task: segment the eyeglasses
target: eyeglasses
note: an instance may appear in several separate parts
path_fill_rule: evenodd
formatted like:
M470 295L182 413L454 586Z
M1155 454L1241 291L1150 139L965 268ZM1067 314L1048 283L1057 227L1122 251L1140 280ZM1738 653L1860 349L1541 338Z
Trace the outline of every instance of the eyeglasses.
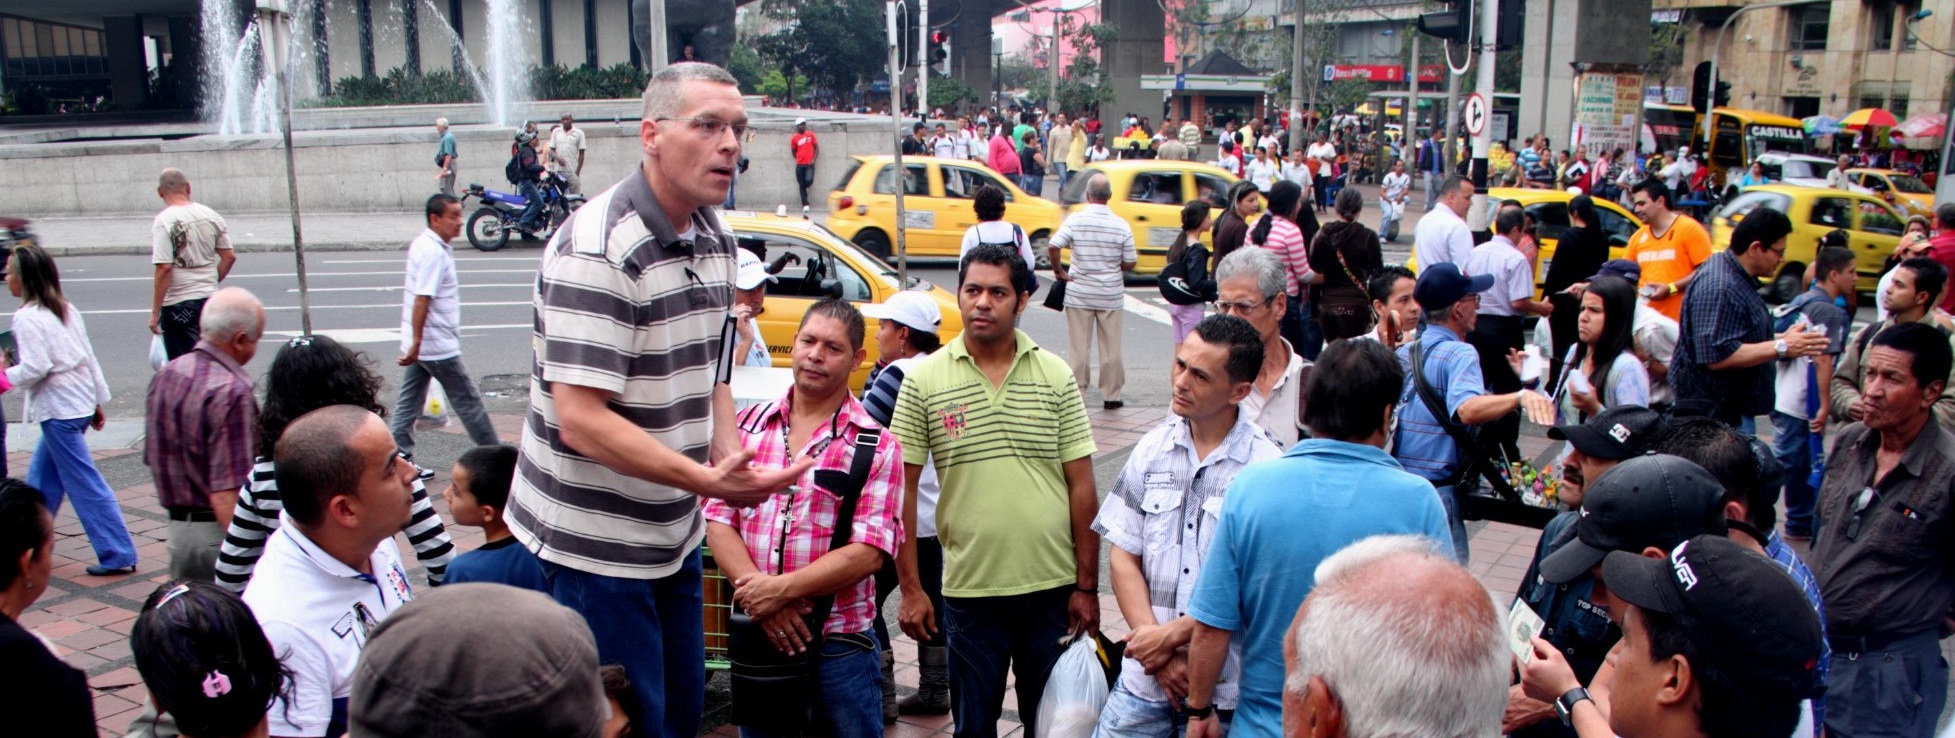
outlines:
M1870 486L1863 489L1856 499L1852 513L1843 532L1848 540L1856 540L1865 519L1865 511L1871 504L1878 493Z
M1209 303L1220 313L1246 313L1269 304L1275 299L1271 297L1257 302L1242 302L1216 301Z
M751 129L750 125L744 123L732 124L714 118L692 117L659 117L653 119L657 122L672 121L681 121L688 122L691 129L710 139L719 138L726 130L731 129L736 139L743 139Z

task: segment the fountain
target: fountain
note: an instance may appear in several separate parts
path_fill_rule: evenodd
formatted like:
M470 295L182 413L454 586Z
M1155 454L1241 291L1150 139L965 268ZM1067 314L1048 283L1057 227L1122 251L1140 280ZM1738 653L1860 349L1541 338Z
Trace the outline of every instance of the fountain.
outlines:
M204 118L214 124L220 134L266 134L278 129L278 116L276 79L261 43L258 23L254 20L239 28L235 4L222 0L203 0L201 16L203 39L236 39L236 43L203 43L202 48L202 99Z
M527 96L527 70L519 35L524 25L518 0L487 0L487 52L489 88L483 99L493 113L493 119L499 127L513 124L508 118L514 104Z

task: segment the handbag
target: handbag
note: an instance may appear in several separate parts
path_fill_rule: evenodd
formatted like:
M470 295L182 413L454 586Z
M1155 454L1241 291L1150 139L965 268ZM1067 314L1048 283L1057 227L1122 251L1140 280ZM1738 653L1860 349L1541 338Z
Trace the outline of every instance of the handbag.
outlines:
M1490 520L1541 529L1556 515L1556 510L1527 504L1499 470L1508 468L1508 461L1498 444L1483 443L1476 433L1455 421L1423 373L1423 342L1415 342L1410 349L1413 379L1416 393L1429 412L1457 445L1461 457L1459 467L1452 478L1433 482L1435 487L1452 486L1462 520ZM1482 492L1478 482L1481 478L1487 482L1487 492Z
M732 724L785 734L799 733L816 719L819 689L818 667L821 656L822 629L835 603L833 594L812 599L812 611L802 616L814 640L803 653L792 655L780 652L765 633L760 623L736 607L728 622L728 656L731 663ZM846 546L852 533L854 513L873 461L882 430L873 428L859 430L849 471L816 470L815 484L838 494L840 501L829 551Z
M1064 312L1066 291L1069 281L1054 280L1045 297L1043 303L1046 308L1056 311Z

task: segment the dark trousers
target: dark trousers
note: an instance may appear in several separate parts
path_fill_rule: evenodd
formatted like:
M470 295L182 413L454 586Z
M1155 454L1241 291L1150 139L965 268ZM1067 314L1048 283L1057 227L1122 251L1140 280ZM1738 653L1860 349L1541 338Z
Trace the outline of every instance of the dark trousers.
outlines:
M1835 644L1827 678L1824 722L1828 735L1846 738L1908 738L1932 735L1947 698L1950 671L1941 654L1937 634L1933 630L1889 644L1880 649L1851 654Z
M543 211L544 201L542 191L538 182L530 180L525 180L519 183L520 193L526 200L526 205L519 217L518 222L519 227L528 230L537 230L541 228L541 224L537 223L537 219Z
M1504 394L1520 390L1522 385L1506 358L1509 351L1523 347L1524 331L1521 317L1482 314L1477 317L1476 327L1465 338L1478 352L1485 388L1489 394ZM1510 459L1520 459L1517 443L1520 425L1520 415L1510 414L1483 426L1483 432L1492 434L1491 438L1498 441Z
M167 355L170 359L174 359L193 350L200 336L201 313L208 298L199 298L162 306L159 317L159 324Z
M801 204L804 208L809 207L809 188L814 184L814 165L796 165L796 180L798 185Z
M916 547L920 582L934 609L936 634L933 638L920 644L928 646L945 646L943 627L945 605L942 590L943 553L939 537L918 537ZM874 623L874 633L885 650L892 648L891 636L883 610L888 597L900 585L894 559L886 559L883 568L876 573L876 606L878 615Z
M553 599L584 616L595 638L600 663L622 665L641 704L641 713L632 716L632 724L644 735L689 737L697 734L704 707L705 677L705 641L703 626L702 555L697 549L688 554L679 570L661 579L632 579L591 574L544 560L541 565Z
M1293 349L1307 360L1315 361L1324 345L1324 333L1316 318L1307 292L1304 296L1290 296L1286 310L1279 325L1280 335L1291 343Z
M1034 738L1039 703L1051 671L1065 648L1058 642L1069 632L1068 603L1074 587L1067 586L1019 595L976 598L946 597L944 622L948 642L955 738L995 738L1002 709L1008 667L1015 678L1018 711L1025 725L1025 737Z

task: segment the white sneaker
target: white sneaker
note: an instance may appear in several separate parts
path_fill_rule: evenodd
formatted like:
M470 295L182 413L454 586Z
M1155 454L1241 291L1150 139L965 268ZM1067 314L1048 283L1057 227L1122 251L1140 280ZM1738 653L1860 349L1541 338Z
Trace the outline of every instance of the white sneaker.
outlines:
M802 208L802 215L805 220L810 218L810 207L804 205Z

